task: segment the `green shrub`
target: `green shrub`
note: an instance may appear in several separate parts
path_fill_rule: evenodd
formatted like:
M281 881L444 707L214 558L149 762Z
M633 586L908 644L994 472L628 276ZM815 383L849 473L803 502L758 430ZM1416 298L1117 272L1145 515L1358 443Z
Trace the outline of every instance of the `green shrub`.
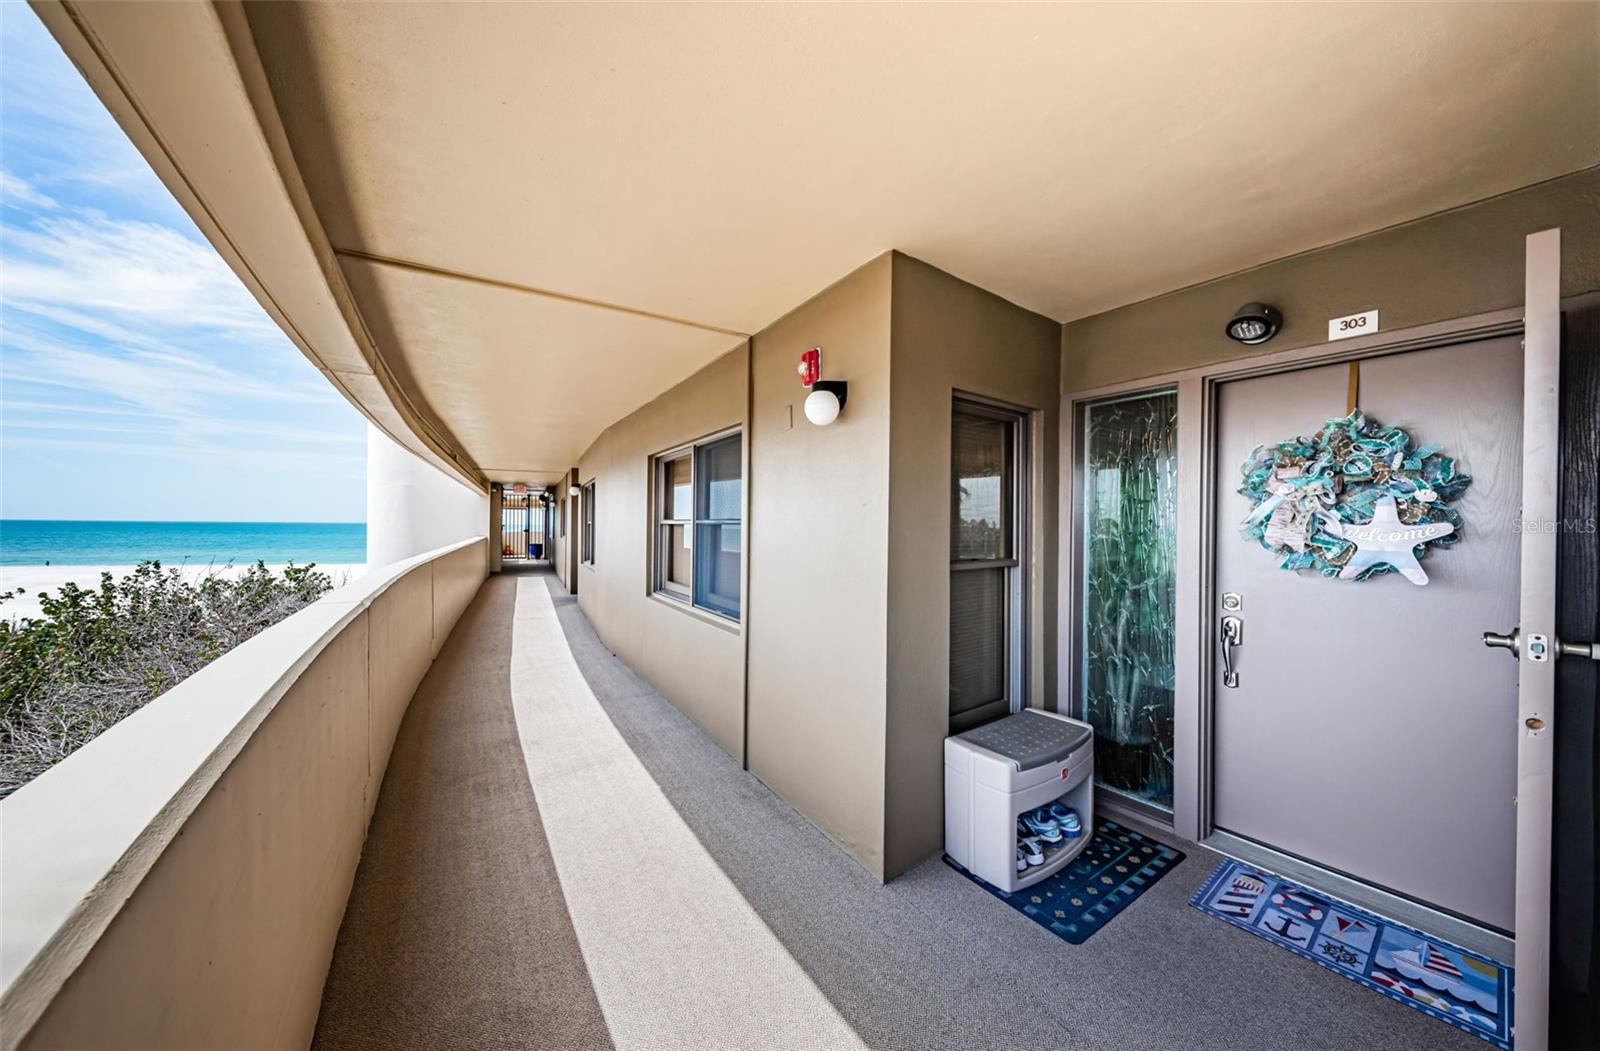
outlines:
M238 644L318 599L333 587L333 581L313 565L288 567L276 575L260 561L232 579L214 570L196 580L185 580L181 572L152 561L143 563L119 581L104 572L97 590L66 583L55 595L40 593L41 617L0 621L0 798L16 790L107 729ZM17 593L0 593L0 602Z

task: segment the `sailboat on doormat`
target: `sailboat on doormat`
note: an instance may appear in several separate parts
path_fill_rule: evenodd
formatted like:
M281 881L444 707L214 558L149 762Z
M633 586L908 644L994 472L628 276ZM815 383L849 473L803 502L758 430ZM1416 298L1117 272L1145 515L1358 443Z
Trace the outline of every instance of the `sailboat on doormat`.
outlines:
M1512 1045L1512 968L1339 901L1316 894L1292 882L1237 861L1224 860L1190 900L1192 906L1254 934L1508 1051Z

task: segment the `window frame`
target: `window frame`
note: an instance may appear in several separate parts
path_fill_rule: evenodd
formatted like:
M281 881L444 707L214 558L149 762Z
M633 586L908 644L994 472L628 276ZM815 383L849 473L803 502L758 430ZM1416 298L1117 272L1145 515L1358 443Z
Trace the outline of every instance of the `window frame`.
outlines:
M596 480L592 479L581 487L581 543L580 562L592 568L596 564L595 551L595 527L596 519L595 510Z
M1094 481L1089 472L1089 458L1093 448L1090 435L1093 412L1119 403L1172 396L1173 400L1173 441L1176 447L1184 440L1178 419L1182 404L1179 384L1173 381L1146 387L1133 386L1117 393L1081 399L1072 406L1071 547L1074 556L1070 579L1073 660L1062 667L1061 690L1071 698L1064 710L1074 718L1093 724L1087 698L1092 648L1089 625L1085 617L1093 558L1090 550L1092 536L1084 523L1097 502L1090 495ZM1170 827L1184 790L1180 778L1183 754L1174 728L1174 739L1162 742L1173 750L1172 799L1166 804L1102 782L1097 771L1094 791L1119 806ZM1183 657L1180 629L1174 628L1174 677L1181 677ZM1180 619L1183 595L1173 584L1174 621ZM1173 690L1174 713L1182 707L1182 692ZM1180 455L1175 470L1183 472ZM1180 530L1183 516L1175 511Z
M654 489L652 539L653 551L653 592L673 601L693 604L693 558L695 525L694 444L687 444L654 457L653 480ZM669 486L667 480L671 465L684 461L688 463L689 517L666 518ZM687 573L688 585L681 585L669 579L668 537L673 527L682 528L689 560Z
M1031 567L1031 532L1030 509L1033 484L1031 450L1034 410L963 392L954 392L951 404L950 510L947 519L947 531L952 526L959 511L958 481L954 471L954 425L957 414L992 419L1010 426L1010 439L1006 452L1010 491L1005 506L1008 513L1010 555L1002 558L957 558L952 536L948 558L949 573L998 570L1003 573L1005 597L1002 629L1005 664L1003 697L949 716L951 734L961 732L1027 706L1030 662L1028 611Z
M650 505L649 553L646 586L648 594L686 610L734 625L742 624L744 606L742 540L745 521L745 487L747 468L742 426L734 426L670 448L651 457L649 475L651 488ZM738 525L741 533L741 555L739 613L733 614L701 602L697 594L698 580L696 562L699 528L703 525ZM739 459L740 503L738 518L709 518L701 504L699 467L702 449L733 438L740 439ZM668 488L666 482L669 465L685 459L688 465L689 518L666 518ZM688 556L687 577L690 584L685 588L666 580L669 565L667 539L672 527L683 528Z

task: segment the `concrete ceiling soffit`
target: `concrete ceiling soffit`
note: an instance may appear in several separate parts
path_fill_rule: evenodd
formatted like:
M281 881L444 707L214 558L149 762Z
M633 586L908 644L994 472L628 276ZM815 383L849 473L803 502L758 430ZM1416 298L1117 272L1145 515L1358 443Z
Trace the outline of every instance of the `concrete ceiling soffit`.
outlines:
M257 3L247 13L308 183L336 245L749 331L759 330L863 262L894 248L1061 322L1498 194L1596 164L1598 4L463 4Z
M481 489L486 480L445 431L411 406L372 344L294 164L241 10L236 3L144 4L67 0L34 4L39 17L170 192L275 323L358 410L393 439L441 469Z
M374 328L378 343L392 349L390 361L399 381L450 427L487 477L495 481L549 481L560 476L604 429L746 341L746 334L399 260L341 251L346 278Z

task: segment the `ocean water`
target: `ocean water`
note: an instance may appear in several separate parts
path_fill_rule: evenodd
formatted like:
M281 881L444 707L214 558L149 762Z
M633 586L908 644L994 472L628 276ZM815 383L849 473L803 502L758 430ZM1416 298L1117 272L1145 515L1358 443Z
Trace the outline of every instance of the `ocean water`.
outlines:
M69 521L0 519L0 565L130 565L153 559L168 565L246 564L260 560L271 564L316 562L323 564L364 563L366 559L366 531L364 523L274 523Z

